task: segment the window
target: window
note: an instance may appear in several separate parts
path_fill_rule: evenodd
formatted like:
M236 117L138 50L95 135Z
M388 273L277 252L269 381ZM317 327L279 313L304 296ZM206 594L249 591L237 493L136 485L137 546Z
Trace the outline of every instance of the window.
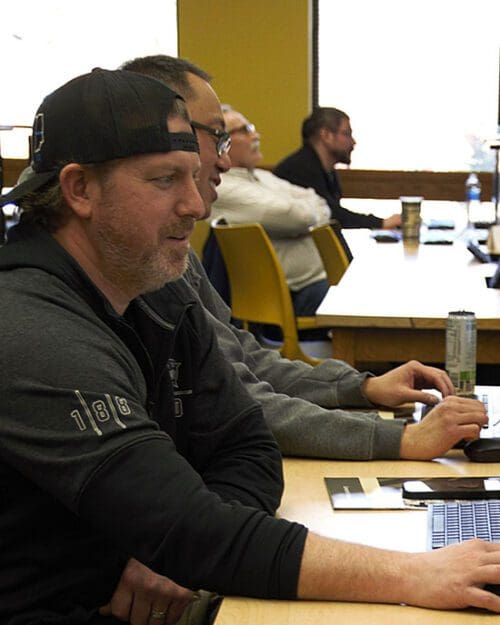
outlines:
M352 168L371 169L458 171L475 167L483 171L494 170L494 155L488 144L497 134L499 94L500 4L498 0L353 0L318 0L319 20L318 60L319 64L318 99L320 105L340 108L349 115L357 144L352 156Z
M142 0L138 3L120 2L116 0L89 0L77 9L74 3L61 0L20 0L3 4L0 25L0 57L2 61L0 112L0 126L28 126L28 129L0 130L2 156L8 158L26 158L28 154L28 138L35 112L44 96L68 80L97 66L113 70L126 61L137 56L160 53L177 55L177 13L175 0Z

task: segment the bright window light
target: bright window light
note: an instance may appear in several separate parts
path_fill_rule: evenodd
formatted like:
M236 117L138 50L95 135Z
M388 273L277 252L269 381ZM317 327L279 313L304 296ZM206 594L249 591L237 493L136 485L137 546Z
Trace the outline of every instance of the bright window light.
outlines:
M63 0L20 0L16 2L7 2L2 5L0 25L0 57L2 61L0 112L0 126L31 126L37 108L43 97L65 82L98 66L107 69L115 69L124 62L138 56L161 53L177 56L177 12L175 0L142 0L136 3L113 0L88 0L82 7L76 8L74 3ZM4 158L27 158L29 130L0 130L2 154Z
M461 171L473 167L484 171L493 170L494 156L488 144L497 136L499 89L500 1L495 0L351 0L344 2L334 0L319 0L319 105L339 108L349 114L357 144L352 156L352 167L362 169Z

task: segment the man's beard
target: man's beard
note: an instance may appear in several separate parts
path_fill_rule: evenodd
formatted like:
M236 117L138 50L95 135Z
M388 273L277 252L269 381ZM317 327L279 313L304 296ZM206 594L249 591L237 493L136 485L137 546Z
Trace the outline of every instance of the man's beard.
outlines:
M127 228L119 209L110 208L103 223L98 226L96 233L96 245L103 267L103 273L108 281L125 292L136 295L157 290L168 282L176 280L183 274L187 267L188 261L187 251L172 249L168 248L168 237L183 236L192 230L194 221L192 217L183 217L175 224L165 226L159 230L157 244L145 248L138 245L133 228Z
M351 152L345 150L341 151L335 150L331 153L335 161L335 163L340 163L348 165L352 164L351 163Z

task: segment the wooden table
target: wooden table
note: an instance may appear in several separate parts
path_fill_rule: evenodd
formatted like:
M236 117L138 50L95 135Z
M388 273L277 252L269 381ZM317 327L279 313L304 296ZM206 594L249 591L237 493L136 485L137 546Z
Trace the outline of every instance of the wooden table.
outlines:
M364 477L399 476L418 477L423 476L500 475L500 464L475 464L466 460L460 451L454 449L445 458L430 462L390 461L357 462L290 459L284 460L285 490L282 506L279 510L279 516L306 524L310 529L323 535L383 547L408 551L421 551L426 549L426 512L419 510L369 511L332 511L323 479L328 476L359 476ZM339 602L307 601L273 601L237 598L226 598L223 602L215 625L386 625L394 623L401 625L488 625L499 622L500 617L474 610L456 611L441 611L394 605Z
M333 330L333 356L354 365L364 362L404 362L412 358L426 362L442 363L445 359L445 326L448 313L454 310L468 310L476 313L478 330L477 363L498 364L500 351L500 290L487 288L486 279L494 273L496 263L481 264L467 251L465 240L459 239L452 245L406 245L402 243L376 243L367 230L344 231L353 250L354 259L338 285L332 286L317 311L322 323L330 323Z

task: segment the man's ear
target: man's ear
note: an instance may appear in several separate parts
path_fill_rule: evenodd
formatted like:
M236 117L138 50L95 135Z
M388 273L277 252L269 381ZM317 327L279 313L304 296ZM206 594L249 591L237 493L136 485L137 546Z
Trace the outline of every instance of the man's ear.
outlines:
M89 181L88 170L77 163L70 163L62 168L59 175L59 181L62 193L66 202L76 215L82 218L87 218L91 215L92 209L88 190Z
M328 142L329 138L331 132L329 128L325 127L321 127L319 131L319 136L323 142Z

